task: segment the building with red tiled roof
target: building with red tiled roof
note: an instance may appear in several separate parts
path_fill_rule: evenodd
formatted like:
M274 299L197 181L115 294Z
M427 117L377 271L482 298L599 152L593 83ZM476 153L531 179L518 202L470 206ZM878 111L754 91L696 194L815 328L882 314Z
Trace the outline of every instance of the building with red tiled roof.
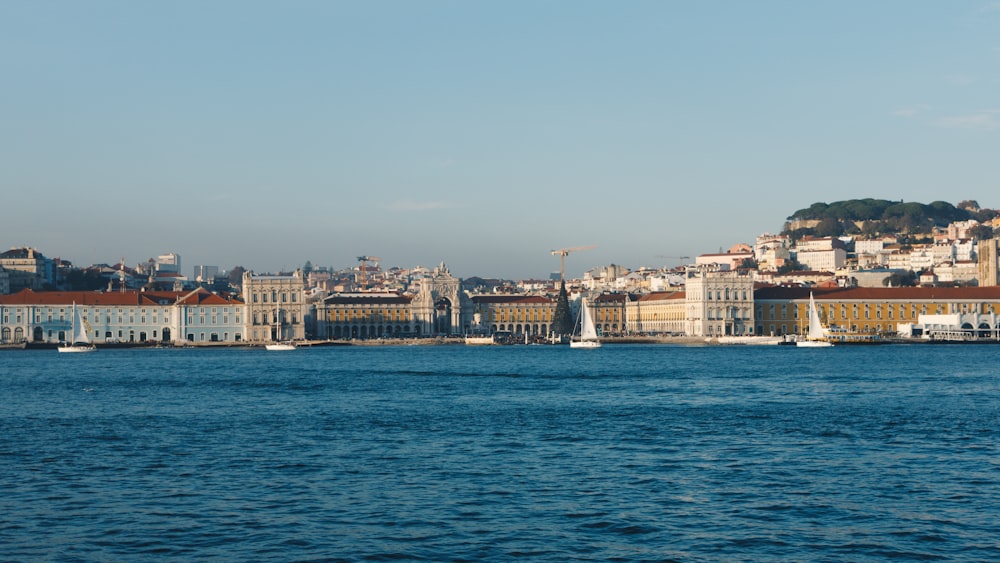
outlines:
M820 288L769 286L757 289L754 293L755 316L758 334L802 334L805 328L809 295L813 294L821 317L828 328L854 333L896 335L901 325L917 323L920 315L975 314L988 318L989 328L998 328L997 316L1000 311L1000 287L966 287Z
M71 331L73 306L78 309L94 344L127 342L131 343L240 342L244 333L243 320L243 302L238 298L213 294L203 289L188 292L143 292L135 291L113 292L62 291L40 292L24 290L12 295L0 296L0 341L7 343L23 342L52 344L62 342Z
M652 292L625 303L626 331L631 334L660 335L685 335L686 307L685 292L678 291Z
M490 294L471 296L473 307L473 318L472 331L494 334L498 332L509 332L515 334L526 334L534 336L547 336L555 311L556 302L550 298L538 295L503 295Z
M317 336L326 339L355 339L378 338L388 336L415 336L415 328L411 307L412 297L393 292L358 292L354 293L338 293L329 296L317 305Z
M627 303L634 299L631 295L623 293L602 293L589 301L591 315L599 335L620 335L626 332L626 309Z

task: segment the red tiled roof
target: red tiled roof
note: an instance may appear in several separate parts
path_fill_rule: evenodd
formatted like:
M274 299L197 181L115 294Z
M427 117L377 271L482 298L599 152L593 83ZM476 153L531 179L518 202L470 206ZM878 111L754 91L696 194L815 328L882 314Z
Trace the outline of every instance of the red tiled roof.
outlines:
M652 292L640 297L638 301L652 301L675 300L685 300L685 292L681 291L675 291L673 292Z
M52 306L76 304L90 306L101 306L172 305L187 294L182 293L156 291L150 292L127 291L122 292L66 291L48 291L36 292L30 289L25 289L15 294L0 296L0 305L43 305ZM201 289L191 294L185 304L203 304L236 305L243 304L242 300L235 298L228 299Z
M513 295L478 295L471 298L474 303L514 304L515 303L544 303L549 304L553 301L547 297L539 296Z
M242 299L230 296L224 297L210 292L203 288L184 294L180 294L179 303L190 305L243 305Z
M323 301L328 304L346 305L344 304L365 305L402 304L408 304L412 301L412 297L391 293L370 293L368 294L352 294L344 295L336 294L328 297Z
M965 300L969 301L986 300L1000 300L1000 287L907 287L885 288L820 288L771 286L756 289L754 293L755 300L808 299L810 291L816 300L854 300L863 301L910 300Z

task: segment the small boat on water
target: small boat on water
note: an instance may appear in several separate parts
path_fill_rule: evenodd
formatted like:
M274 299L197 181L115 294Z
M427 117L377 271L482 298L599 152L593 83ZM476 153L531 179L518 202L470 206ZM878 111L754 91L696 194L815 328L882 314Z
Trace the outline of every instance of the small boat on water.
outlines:
M70 339L65 343L57 348L58 352L65 353L79 353L92 352L96 350L95 346L91 342L88 332L88 326L82 320L74 302L72 308L72 326Z
M492 345L496 344L496 343L492 335L466 335L463 342L467 345Z
M570 348L597 348L601 347L601 343L598 338L595 325L586 302L582 302L580 316L580 332L579 339L570 339Z
M722 345L778 345L784 343L784 338L780 336L756 336L745 335L741 336L727 336L711 337L706 339L706 343L716 343Z
M290 341L284 342L278 342L265 345L265 349L269 351L289 351L297 349L297 347L294 343Z
M834 344L827 339L822 326L822 322L818 313L812 293L810 293L809 307L808 312L808 331L805 339L795 341L797 347L830 347Z

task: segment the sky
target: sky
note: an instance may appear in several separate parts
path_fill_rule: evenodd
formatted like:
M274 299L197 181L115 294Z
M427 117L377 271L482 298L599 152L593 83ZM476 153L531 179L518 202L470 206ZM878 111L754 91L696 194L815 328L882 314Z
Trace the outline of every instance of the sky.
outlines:
M779 231L788 215L813 203L866 197L919 202L977 200L983 207L1000 208L1000 0L703 1L468 0L260 1L0 1L0 247L29 246L77 264L139 262L170 251L179 254L186 274L198 263L270 272L304 265L351 268L362 255L381 257L383 267L435 266L443 261L457 277L545 278L560 267L552 249L594 245L566 257L567 277L604 265L663 266Z

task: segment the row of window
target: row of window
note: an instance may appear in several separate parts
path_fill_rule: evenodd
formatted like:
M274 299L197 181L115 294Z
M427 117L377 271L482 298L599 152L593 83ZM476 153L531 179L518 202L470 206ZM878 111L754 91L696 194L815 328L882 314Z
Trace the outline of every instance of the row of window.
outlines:
M986 314L995 312L992 304L984 304L980 307L976 305L962 304L939 304L929 306L928 304L875 304L874 309L874 319L879 320L883 319L883 310L887 319L906 319L915 320L919 314L945 314L950 310L953 314L958 312L965 313L975 312ZM828 320L843 319L871 319L873 305L866 303L859 308L859 303L852 303L849 310L847 303L838 304L817 304L817 310L821 316ZM788 318L788 304L780 304L780 317L776 316L776 304L769 304L767 309L768 317L764 317L763 305L757 304L756 311L758 318ZM805 305L792 304L792 319L800 319L800 309L805 316Z
M289 303L287 302L298 303L298 292L294 291L290 292L286 291L281 291L280 293L276 290L272 290L269 292L265 291L261 292L253 292L251 297L252 303L280 303Z

